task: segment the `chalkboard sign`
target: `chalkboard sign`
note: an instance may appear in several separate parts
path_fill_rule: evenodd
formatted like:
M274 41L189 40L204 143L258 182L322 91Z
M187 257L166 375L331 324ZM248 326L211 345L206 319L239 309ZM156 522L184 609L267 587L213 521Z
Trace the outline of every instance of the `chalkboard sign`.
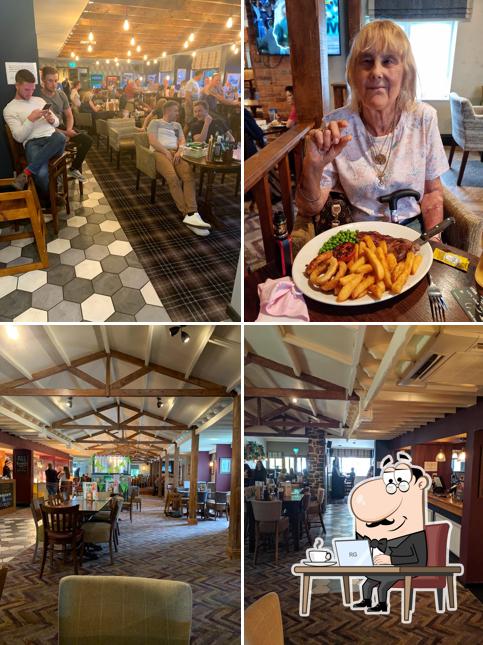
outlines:
M14 502L13 492L13 488L12 484L9 484L0 482L0 509L11 508Z
M27 455L24 455L20 454L15 456L15 469L16 473L27 473L28 471L28 459Z

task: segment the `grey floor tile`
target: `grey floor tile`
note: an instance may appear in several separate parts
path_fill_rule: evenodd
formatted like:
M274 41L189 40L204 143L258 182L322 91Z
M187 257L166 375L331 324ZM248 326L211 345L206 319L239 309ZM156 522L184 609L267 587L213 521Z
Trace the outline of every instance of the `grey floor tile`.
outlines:
M142 268L142 266L137 257L136 253L132 250L130 253L125 256L125 258L129 266L137 268Z
M129 241L127 237L124 232L120 229L119 230L114 232L114 235L117 240Z
M85 255L87 259L97 260L99 261L105 258L109 255L109 251L107 246L95 244L85 250Z
M115 236L111 233L107 232L100 232L94 235L94 242L97 244L102 244L106 246L115 241L116 240Z
M156 307L152 305L145 305L136 315L136 320L139 322L171 322L171 319L167 311L164 307Z
M24 311L28 309L32 306L32 294L26 291L16 290L0 299L0 312L8 312L8 316L13 318L19 315Z
M91 236L83 235L79 235L71 240L71 247L84 250L89 247L93 245L93 239Z
M104 272L93 279L92 284L93 282L94 291L99 294L111 296L119 290L123 286L119 277L117 274L106 273Z
M61 264L67 265L74 266L85 260L86 256L85 252L83 250L75 248L71 248L61 254L60 255Z
M86 235L93 236L98 233L100 232L100 228L98 224L94 223L88 223L81 226L79 230L81 235Z
M106 322L136 322L136 318L134 315L130 315L119 312L115 312L112 316L108 318Z
M64 292L64 299L72 302L81 303L95 292L92 285L92 281L82 278L75 278L63 286Z
M81 207L76 208L75 212L74 213L75 215L82 216L86 217L93 213L93 209L92 208L80 206Z
M112 300L116 311L128 314L135 314L145 305L145 301L140 291L126 287L123 287L112 296Z
M73 267L68 265L64 265L61 264L47 271L47 279L48 283L62 286L64 285L75 277L75 271Z
M70 240L78 235L79 235L79 229L74 227L66 226L60 230L58 236L60 238L64 239L68 239Z
M88 216L88 222L90 223L99 224L104 221L105 221L105 216L102 214L94 212L93 214Z
M126 269L128 265L124 257L118 256L109 255L101 261L101 265L104 271L112 273L119 273Z
M63 295L62 287L57 285L47 284L33 292L32 297L32 306L35 308L47 311L62 301Z
M136 289L141 289L149 280L148 276L143 269L132 267L128 267L119 276L123 285L129 287Z
M82 321L82 314L80 304L64 300L48 311L48 320L58 322L69 322Z

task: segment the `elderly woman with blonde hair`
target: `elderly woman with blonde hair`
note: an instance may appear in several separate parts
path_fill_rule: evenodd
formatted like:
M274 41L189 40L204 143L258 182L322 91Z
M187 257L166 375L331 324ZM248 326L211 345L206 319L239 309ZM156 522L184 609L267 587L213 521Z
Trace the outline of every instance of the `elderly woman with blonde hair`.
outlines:
M321 212L332 189L344 193L350 202L353 221L382 221L390 219L388 209L378 198L400 189L413 189L423 197L420 204L410 197L403 198L397 203L397 222L419 230L428 230L443 219L443 194L440 176L449 169L438 128L436 110L427 104L416 101L416 67L409 41L401 28L389 20L371 22L360 30L354 41L348 58L346 74L351 97L347 105L328 114L325 119L325 127L310 131L307 136L303 170L297 190L296 200L299 210L297 226L299 236L307 235L309 217Z

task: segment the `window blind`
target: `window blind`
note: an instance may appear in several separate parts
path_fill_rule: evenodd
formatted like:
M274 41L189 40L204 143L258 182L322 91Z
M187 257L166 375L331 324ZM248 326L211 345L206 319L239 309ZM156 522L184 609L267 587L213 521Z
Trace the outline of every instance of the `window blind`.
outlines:
M367 15L371 18L375 19L410 20L466 20L471 19L473 0L367 0Z

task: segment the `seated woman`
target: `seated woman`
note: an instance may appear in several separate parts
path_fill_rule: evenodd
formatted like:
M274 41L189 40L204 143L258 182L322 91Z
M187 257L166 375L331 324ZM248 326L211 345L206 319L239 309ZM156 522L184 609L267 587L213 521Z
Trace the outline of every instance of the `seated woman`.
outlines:
M401 28L389 20L381 20L367 24L355 38L347 62L346 74L350 92L350 104L327 115L325 128L310 131L306 139L306 151L296 197L299 213L294 234L297 244L305 243L314 233L311 217L321 212L332 189L344 192L351 205L353 221L386 221L390 219L387 205L379 203L378 198L399 189L415 189L423 197L419 205L412 197L399 200L397 211L398 222L420 231L429 229L443 220L443 192L440 176L449 168L438 128L436 110L427 104L416 101L416 67L409 41Z
M80 108L80 112L85 113L89 113L93 115L93 118L109 118L112 114L108 111L104 111L101 106L94 104L93 100L94 94L92 91L86 91L82 97Z

